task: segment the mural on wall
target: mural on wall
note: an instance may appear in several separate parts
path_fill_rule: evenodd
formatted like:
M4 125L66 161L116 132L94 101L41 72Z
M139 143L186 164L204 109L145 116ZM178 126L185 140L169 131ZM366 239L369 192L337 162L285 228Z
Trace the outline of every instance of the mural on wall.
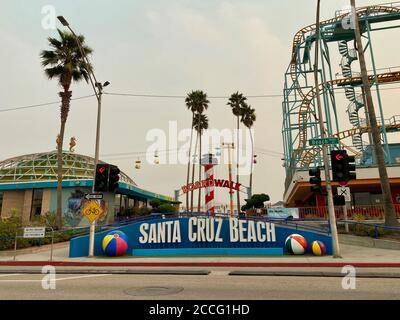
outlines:
M84 197L86 192L76 189L71 192L67 200L67 207L63 215L65 222L65 224L69 226L74 227L78 226L82 224L87 225L89 221L83 216L82 211L85 201ZM104 210L105 214L102 215L97 221L100 225L106 221L107 213L107 209L105 201L101 200L101 206Z

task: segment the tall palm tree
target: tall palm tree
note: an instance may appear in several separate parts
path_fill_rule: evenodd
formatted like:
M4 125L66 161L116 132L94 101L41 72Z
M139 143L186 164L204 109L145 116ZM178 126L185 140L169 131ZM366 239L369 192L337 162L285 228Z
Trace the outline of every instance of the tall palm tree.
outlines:
M241 121L249 130L251 141L251 161L250 178L249 182L250 194L250 198L252 194L252 180L253 172L254 152L254 144L253 137L251 131L251 129L256 119L255 109L251 108L251 106L250 105L246 105L243 109L243 111Z
M227 104L231 107L233 115L236 116L237 120L237 139L236 144L237 156L236 163L237 161L236 176L236 183L239 184L239 136L240 118L241 117L243 108L246 106L246 102L247 98L241 93L237 92L231 95ZM237 191L237 207L238 213L240 210L240 198L239 191Z
M195 165L196 163L195 158L196 160L198 156L197 152L198 140L198 135L197 133L195 143L193 157L192 170L192 174L191 181L192 185L194 184L195 174ZM190 212L193 212L193 207L194 199L193 201L194 194L194 190L191 190L190 193L191 193L190 200Z
M202 119L195 116L197 113L202 114L208 107L209 101L208 101L206 93L200 90L196 90L191 92L186 99L186 105L192 110L193 120L193 127ZM194 151L195 155L199 138L199 133L196 129L197 133L196 140ZM190 211L193 212L193 189L191 192L191 203L190 207L191 207ZM193 161L192 172L192 183L194 183L194 178L195 164ZM199 170L200 181L201 179L201 170ZM200 160L201 154L198 156ZM199 169L200 167L200 161L199 162Z
M195 91L193 91L189 93L188 92L185 102L187 109L191 111L192 113L191 129L190 142L189 150L188 155L187 177L187 181L186 185L190 184L189 183L190 173L191 153L192 146L193 134L194 118L196 109L194 103L196 95ZM186 210L189 211L189 192L187 192L186 195Z
M58 181L57 188L57 201L56 224L58 228L62 228L62 154L65 126L69 111L72 92L70 88L72 81L78 82L84 79L88 83L91 65L86 65L76 40L73 34L69 32L65 32L58 29L59 39L49 37L48 40L51 50L42 50L40 54L42 67L45 67L44 72L49 79L57 79L59 84L64 90L58 93L61 98L61 109L60 116L61 120L59 136L57 140L57 159L58 163L57 172ZM83 53L87 55L91 54L93 50L84 44L85 39L83 35L79 35L78 38L81 44Z
M194 127L194 129L198 132L199 140L199 181L201 181L201 163L202 145L202 141L201 139L203 131L208 129L209 125L209 121L207 116L206 115L201 113L197 113L195 117L196 117L196 121ZM201 200L201 188L199 188L198 195L198 212L200 212Z

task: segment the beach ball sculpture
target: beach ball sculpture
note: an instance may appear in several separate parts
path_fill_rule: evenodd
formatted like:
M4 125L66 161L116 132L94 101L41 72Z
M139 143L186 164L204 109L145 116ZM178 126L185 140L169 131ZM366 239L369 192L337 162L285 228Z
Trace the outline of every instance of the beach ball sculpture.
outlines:
M122 256L127 251L128 247L128 238L124 232L117 230L116 231L112 231L110 232L103 238L102 245L103 252L108 256Z
M316 256L321 256L325 255L326 251L326 247L325 247L324 243L318 240L314 241L313 241L311 245L311 249L312 253Z
M307 248L307 242L305 238L301 235L299 234L292 234L286 238L285 243L285 247L288 252L293 255L300 255L304 254Z

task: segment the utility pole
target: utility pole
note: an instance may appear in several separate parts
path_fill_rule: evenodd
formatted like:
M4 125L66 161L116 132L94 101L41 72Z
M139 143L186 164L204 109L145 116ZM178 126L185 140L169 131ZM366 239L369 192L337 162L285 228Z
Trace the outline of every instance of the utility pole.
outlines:
M228 162L229 178L229 182L230 188L229 192L230 196L230 216L233 217L234 217L233 193L232 186L232 166L231 155L231 151L234 147L234 143L224 143L223 141L222 145L223 147L228 149Z
M328 150L327 145L322 145L322 150L325 173L325 178L328 202L328 210L331 234L332 240L333 254L334 258L341 258L338 237L334 205L333 200L332 188L330 178L329 159L328 154ZM318 73L319 44L320 38L320 0L317 0L316 26L315 39L315 48L314 71L314 79L315 83L317 104L319 125L322 139L326 137L325 129L324 125L320 94L319 86Z
M370 88L362 42L358 17L356 11L355 0L351 0L351 13L357 46L363 87L367 104L369 123L371 130L374 150L377 163L381 183L381 187L384 204L385 222L385 226L398 226L400 225L397 219L396 214L392 200L389 178L387 172L383 149L381 142L380 130L377 124L375 111ZM382 127L386 124L382 123Z

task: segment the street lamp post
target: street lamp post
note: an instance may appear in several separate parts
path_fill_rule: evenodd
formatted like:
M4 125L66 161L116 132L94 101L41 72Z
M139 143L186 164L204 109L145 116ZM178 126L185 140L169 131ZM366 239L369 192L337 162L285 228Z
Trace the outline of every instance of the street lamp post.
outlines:
M85 66L88 73L89 79L95 94L98 104L97 113L96 136L95 149L94 166L93 183L92 188L92 192L94 192L95 183L96 167L98 163L99 159L100 130L101 116L101 100L104 86L105 87L111 84L107 81L103 83L97 81L89 62L88 58L85 54L83 50L82 45L78 37L72 29L66 19L62 16L57 16L58 20L60 21L62 25L67 27L73 35L78 45ZM90 226L89 247L89 257L94 257L94 248L95 226L97 222L93 221Z

